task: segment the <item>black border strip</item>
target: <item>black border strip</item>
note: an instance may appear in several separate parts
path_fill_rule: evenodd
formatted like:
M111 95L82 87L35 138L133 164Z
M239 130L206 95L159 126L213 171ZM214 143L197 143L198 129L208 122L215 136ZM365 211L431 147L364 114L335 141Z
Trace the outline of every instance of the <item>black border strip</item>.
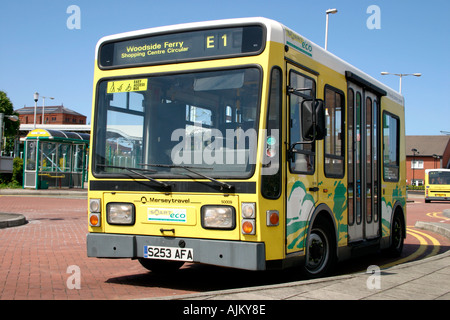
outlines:
M101 191L116 192L120 191L133 192L173 192L206 193L233 193L256 194L256 182L245 182L229 181L225 182L235 187L231 191L223 190L222 186L213 182L193 181L164 181L171 186L170 190L155 183L150 181L143 181L139 180L135 181L105 180L94 180L89 182L89 191Z
M320 74L319 72L304 65L300 63L296 62L296 61L289 58L285 57L285 60L289 63L300 69L316 76L319 76Z
M347 80L350 80L355 83L367 90L371 91L376 94L383 96L387 96L387 91L377 86L357 75L350 71L345 71L345 75Z
M265 51L267 43L268 33L266 25L262 23L256 22L254 23L241 23L226 25L214 25L207 27L195 27L183 29L173 30L169 32L164 32L148 33L136 36L123 37L105 41L99 45L97 56L97 67L101 70L115 70L127 68L128 69L139 67L143 67L182 63L202 61L209 61L213 60L233 58L255 56L259 55ZM261 49L257 51L246 53L229 54L214 56L168 60L159 61L150 63L136 63L123 65L105 66L101 65L100 57L102 48L108 44L125 41L141 39L153 36L157 36L170 35L180 33L203 31L211 31L216 30L237 28L254 27L254 26L262 28L262 40Z

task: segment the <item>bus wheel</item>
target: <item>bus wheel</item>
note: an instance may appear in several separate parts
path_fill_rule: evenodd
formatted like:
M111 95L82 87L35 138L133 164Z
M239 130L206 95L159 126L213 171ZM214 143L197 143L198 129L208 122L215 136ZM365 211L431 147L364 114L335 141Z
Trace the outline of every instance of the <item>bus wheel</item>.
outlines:
M184 262L182 261L171 261L165 260L151 259L142 258L138 259L141 265L148 270L156 273L156 272L160 273L167 272L173 272L177 270L183 266Z
M387 250L387 254L391 257L399 257L402 251L404 242L404 228L403 221L399 212L396 212L393 220L392 231L391 238L392 236L392 241L391 245Z
M327 275L333 267L335 262L335 252L334 254L335 243L333 235L334 233L328 223L321 221L314 224L307 241L306 259L303 268L303 273L309 278L318 278Z

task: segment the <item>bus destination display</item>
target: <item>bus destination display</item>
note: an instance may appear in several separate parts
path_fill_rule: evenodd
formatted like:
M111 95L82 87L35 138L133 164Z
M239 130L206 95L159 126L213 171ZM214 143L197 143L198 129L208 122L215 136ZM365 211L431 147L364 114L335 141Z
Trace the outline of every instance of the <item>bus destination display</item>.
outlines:
M263 31L261 26L247 26L243 27L193 31L178 33L137 38L121 41L107 43L100 48L99 58L100 66L105 68L135 65L148 65L160 63L167 63L175 61L195 60L254 54L259 53L263 46Z

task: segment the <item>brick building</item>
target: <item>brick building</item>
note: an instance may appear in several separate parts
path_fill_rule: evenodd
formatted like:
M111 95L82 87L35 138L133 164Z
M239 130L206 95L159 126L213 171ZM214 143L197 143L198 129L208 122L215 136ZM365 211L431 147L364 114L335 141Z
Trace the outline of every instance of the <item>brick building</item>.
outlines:
M76 125L74 124L85 125L86 123L86 116L72 110L61 105L62 106L45 106L44 111L44 124L69 124ZM14 111L16 111L19 115L19 119L21 124L34 124L34 107L25 107ZM36 108L36 124L43 124L42 117L42 113L43 109L42 106Z
M438 136L406 136L406 152L407 184L410 185L414 183L417 185L424 185L425 171L427 169L444 168L450 168L450 136L446 135L440 135Z

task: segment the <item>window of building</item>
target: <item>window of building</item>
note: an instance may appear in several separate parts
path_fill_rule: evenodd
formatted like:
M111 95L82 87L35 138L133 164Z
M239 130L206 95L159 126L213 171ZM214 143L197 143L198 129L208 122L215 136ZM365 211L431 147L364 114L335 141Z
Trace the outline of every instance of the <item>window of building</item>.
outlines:
M411 163L411 168L414 169L424 169L424 161L422 160L412 160Z

